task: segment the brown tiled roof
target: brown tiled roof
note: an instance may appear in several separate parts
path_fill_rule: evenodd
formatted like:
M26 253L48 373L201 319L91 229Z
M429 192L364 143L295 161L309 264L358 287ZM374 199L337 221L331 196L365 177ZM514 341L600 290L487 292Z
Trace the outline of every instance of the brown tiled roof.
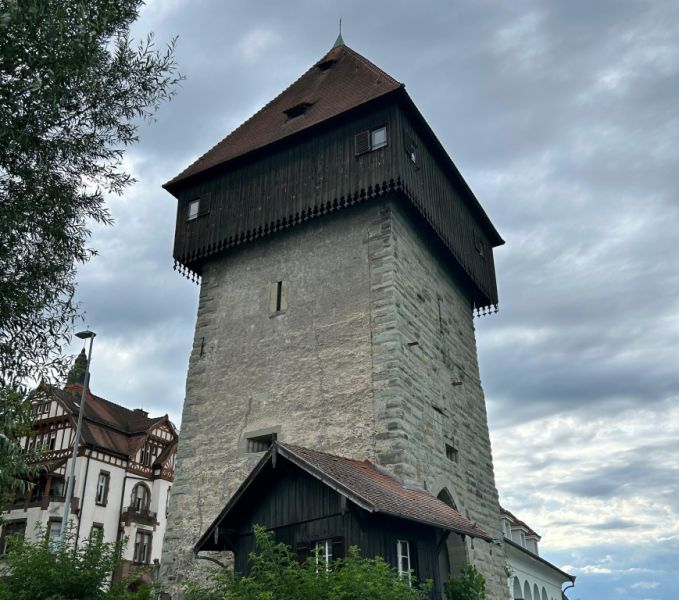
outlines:
M275 453L331 487L368 512L379 513L440 528L461 534L492 541L491 535L471 522L454 509L425 490L408 485L384 469L378 467L368 460L360 461L279 442L275 442L235 493L218 516L203 534L194 547L195 551L218 549L213 532L239 502L245 492L270 461Z
M88 390L86 398L86 407L83 417L82 438L83 442L125 456L129 456L135 452L151 427L167 419L167 416L151 418L93 394ZM64 404L76 419L79 411L82 389L81 384L71 384L62 390L54 387L49 387L49 393Z
M425 490L408 485L384 469L378 467L368 460L362 461L342 457L288 444L278 443L280 454L289 458L296 458L316 472L332 479L360 502L364 507L376 512L387 514L414 521L421 522L459 533L490 540L492 536L471 522L454 509Z
M502 516L506 517L510 520L512 527L521 527L525 529L527 535L537 537L539 540L541 536L530 527L524 522L517 518L514 514L502 507L500 507L500 511Z
M393 91L404 86L388 74L349 47L342 45L334 48L284 91L195 162L165 185L169 186L206 170L313 126ZM305 112L300 116L289 118L286 111L302 104L309 104Z

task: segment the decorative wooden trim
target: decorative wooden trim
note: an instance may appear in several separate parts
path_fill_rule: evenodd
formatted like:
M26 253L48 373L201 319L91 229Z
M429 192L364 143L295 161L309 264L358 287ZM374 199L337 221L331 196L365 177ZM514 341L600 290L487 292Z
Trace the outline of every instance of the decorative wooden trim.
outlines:
M218 243L208 245L187 255L183 255L175 258L173 269L178 271L183 276L196 283L200 283L200 266L195 264L200 260L240 245L316 218L366 201L392 191L401 190L402 186L401 178L397 176L396 180L392 179L371 185L349 194L321 204L309 206L301 211L271 222L265 225L228 238L224 238Z

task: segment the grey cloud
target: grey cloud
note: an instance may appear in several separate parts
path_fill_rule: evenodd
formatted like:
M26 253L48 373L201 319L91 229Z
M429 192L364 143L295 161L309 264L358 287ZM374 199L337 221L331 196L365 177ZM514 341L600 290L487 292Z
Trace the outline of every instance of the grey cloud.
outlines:
M111 400L180 418L188 357L192 344L198 289L170 269L176 201L160 187L299 76L333 44L340 15L347 43L403 82L508 243L496 251L501 313L476 321L482 380L487 394L491 432L521 437L524 425L539 417L569 416L585 421L648 409L659 419L679 395L676 350L679 346L679 272L676 233L678 229L679 139L679 4L668 1L471 2L442 3L432 0L379 3L296 0L288 3L200 2L149 2L135 31L156 30L159 43L179 34L178 59L187 78L173 102L161 108L156 123L140 128L141 143L129 152L140 182L122 201L112 203L116 227L97 231L92 243L102 254L81 270L79 296L106 355L95 353L93 389ZM537 492L551 490L587 498L623 498L632 493L660 499L677 512L673 448L658 447L641 440L615 463L559 481L550 480L555 467L568 468L568 459L561 449L588 441L570 431L555 431L546 442L527 440L524 448L496 463L496 471L516 469L534 475L531 488L502 492L509 507L527 519L544 506ZM597 532L627 528L631 521L602 519ZM587 575L578 578L582 597L602 597L597 588L587 594ZM102 356L120 357L106 365Z

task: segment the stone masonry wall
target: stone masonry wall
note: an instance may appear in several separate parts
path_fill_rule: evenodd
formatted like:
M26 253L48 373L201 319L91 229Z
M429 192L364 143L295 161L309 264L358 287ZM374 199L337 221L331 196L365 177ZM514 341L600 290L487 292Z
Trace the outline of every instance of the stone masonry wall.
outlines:
M377 420L376 435L376 461L407 480L418 482L435 495L445 489L461 513L501 541L498 493L495 484L485 402L480 382L471 301L436 254L430 233L417 226L397 201L385 208L389 213L389 231L381 233L384 242L379 255L371 254L372 272L381 274L372 280L373 288L374 391ZM461 552L451 535L449 552L457 569L464 555L485 574L489 598L507 598L507 588L503 548L483 542L467 540ZM446 444L451 450L450 458L446 453Z
M202 280L194 345L190 360L182 422L161 571L165 580L192 573L197 563L191 558L191 548L262 455L241 453L241 438L248 432L279 426L278 439L322 450L338 452L358 458L373 458L373 424L368 233L380 216L379 205L371 204L340 212L243 247L207 265ZM283 280L287 309L282 315L270 316L271 285Z
M181 432L160 575L169 583L197 569L190 550L261 456L242 452L244 434L276 428L278 439L355 458L369 458L405 479L416 481L436 495L445 488L460 511L498 539L502 538L483 394L479 380L472 312L469 300L430 247L427 237L394 199L385 199L349 209L245 246L209 263L204 270L194 344L190 361ZM490 599L508 597L502 548L468 539L460 552L452 537L449 549L454 559L465 554L486 574ZM271 317L271 284L283 280L287 307L285 313ZM446 457L446 443L457 451L457 463Z

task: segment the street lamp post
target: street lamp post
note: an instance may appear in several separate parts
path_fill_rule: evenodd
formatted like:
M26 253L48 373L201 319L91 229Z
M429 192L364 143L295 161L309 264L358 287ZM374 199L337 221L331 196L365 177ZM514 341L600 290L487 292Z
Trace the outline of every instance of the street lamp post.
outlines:
M86 330L74 334L79 338L84 340L89 339L90 341L88 354L83 382L80 406L71 460L69 476L67 482L67 488L59 538L63 543L73 495L73 488L76 460L80 442L83 415L85 411L86 395L89 382L89 370L92 353L93 340L96 335L93 331Z

